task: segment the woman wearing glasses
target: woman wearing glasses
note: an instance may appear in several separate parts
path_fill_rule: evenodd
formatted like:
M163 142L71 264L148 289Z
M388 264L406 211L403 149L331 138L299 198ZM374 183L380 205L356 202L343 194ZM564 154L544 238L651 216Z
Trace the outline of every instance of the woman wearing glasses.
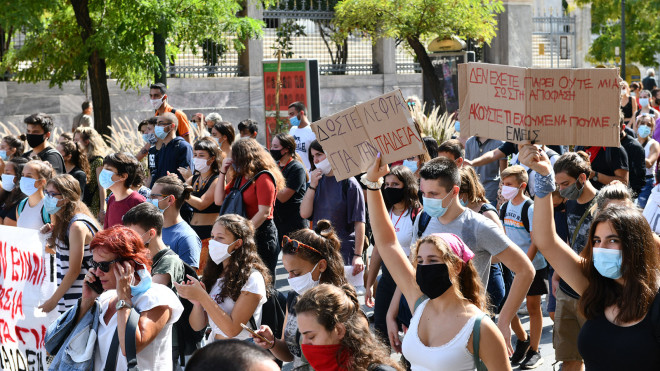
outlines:
M295 232L288 236L283 236L282 243L282 262L289 275L288 280L292 289L287 297L286 314L281 339L276 339L272 330L267 326L261 326L257 333L270 341L270 344L256 337L253 337L254 342L261 347L270 351L280 360L287 362L293 362L293 371L312 370L312 368L304 357L300 344L301 335L298 329L298 323L295 308L298 298L311 288L323 283L339 286L346 284L343 265L343 259L340 252L341 244L329 221L321 219L317 224L315 230L303 229Z
M212 229L212 238L209 242L208 258L203 273L203 278L201 282L189 276L189 281L180 284L174 283L180 296L191 301L194 305L189 319L191 327L196 331L200 331L210 324L212 331L212 338L217 340L234 338L241 340L251 339L249 332L241 327L241 324L249 324L252 317L257 327L261 325L262 305L267 301L267 290L271 285L271 277L268 269L257 253L254 228L250 221L236 214L229 214L218 217Z
M72 175L63 174L55 177L47 182L45 192L44 207L52 219L52 224L48 224L46 228L50 230L55 241L57 268L57 289L52 296L40 306L45 312L49 312L56 308L61 313L76 303L83 293L83 281L91 262L92 256L89 246L95 234L99 229L93 216L86 205L81 201L81 190L78 182Z
M91 242L90 249L93 255L90 268L83 281L90 283L83 285L82 299L78 305L78 322L89 311L97 299L100 305L96 345L94 351L94 370L98 371L106 369L106 363L117 365L111 369L126 370L127 366L125 337L128 318L133 308L139 315L138 323L134 334L137 365L140 370L172 370L172 326L179 318L183 311L183 307L173 291L166 286L152 282L150 273L151 267L151 260L140 236L127 227L118 225L98 232ZM115 332L119 334L119 349L116 354L108 354ZM100 283L101 295L91 287Z

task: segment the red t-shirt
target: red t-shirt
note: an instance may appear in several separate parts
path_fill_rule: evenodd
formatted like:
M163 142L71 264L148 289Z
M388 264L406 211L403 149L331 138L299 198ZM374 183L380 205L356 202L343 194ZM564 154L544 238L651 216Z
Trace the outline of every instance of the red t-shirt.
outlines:
M108 201L104 222L104 230L115 225L122 224L122 218L130 209L139 204L146 201L146 198L136 191L134 191L121 201L115 201L115 194L111 195Z
M243 195L243 200L246 210L248 219L252 219L258 211L258 205L271 206L271 210L268 219L272 219L276 196L276 190L275 185L270 175L263 173L253 183L244 190ZM225 196L227 196L234 185L235 179L225 186ZM245 184L250 178L242 178L241 186Z

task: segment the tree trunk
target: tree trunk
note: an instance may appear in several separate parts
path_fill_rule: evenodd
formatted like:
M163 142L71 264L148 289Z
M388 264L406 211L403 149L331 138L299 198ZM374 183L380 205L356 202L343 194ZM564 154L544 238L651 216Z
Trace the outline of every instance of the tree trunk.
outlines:
M155 74L154 81L165 84L167 87L167 83L166 66L167 62L166 53L166 36L160 33L154 32L153 37L154 53L158 58L161 64L160 70Z
M94 110L94 115L95 129L102 135L111 135L111 129L112 123L109 93L107 86L106 65L105 60L100 57L98 50L92 49L88 59L88 76L90 80L90 86L92 93L92 99ZM89 11L88 0L70 0L74 11L77 22L81 30L81 37L84 44L94 33L93 26Z
M424 80L428 81L428 86L430 87L433 97L433 101L430 102L424 97L427 107L432 106L439 107L439 114L445 113L447 109L444 94L444 80L437 75L434 67L428 55L424 46L420 41L418 37L408 37L407 40L408 43L414 51L421 66Z

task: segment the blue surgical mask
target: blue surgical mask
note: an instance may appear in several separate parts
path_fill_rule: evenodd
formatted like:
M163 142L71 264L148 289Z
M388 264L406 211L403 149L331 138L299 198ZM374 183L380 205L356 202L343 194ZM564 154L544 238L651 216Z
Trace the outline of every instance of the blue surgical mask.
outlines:
M651 133L651 128L645 125L640 125L637 131L639 136L642 138L647 138Z
M601 248L593 248L593 260L595 268L602 276L613 279L617 279L622 277L621 269L622 261L622 251L620 250Z
M154 130L155 134L155 136L162 140L163 140L167 137L168 133L168 132L165 131L165 128L159 125L157 125Z
M100 174L99 177L99 183L103 188L107 189L111 187L111 186L117 182L112 180L112 176L115 175L112 171L105 169L103 169Z
M459 199L460 203L462 207L467 207L468 203L468 201L466 201L468 200L464 201L461 199Z
M154 133L149 133L147 134L142 134L143 140L148 143L152 145L155 145L157 141L157 139Z
M6 152L6 150L0 150L0 159L4 160L2 161L6 161L8 160L8 156Z
M639 100L639 104L643 107L647 107L649 104L649 98L640 98Z
M60 200L56 198L49 195L46 195L44 199L44 207L47 213L53 215L57 213L61 208L61 206L57 206L57 204Z
M2 181L1 186L6 192L10 192L15 188L15 184L14 179L15 181L15 177L14 175L6 174L2 174L1 177Z
M455 121L455 130L456 132L460 132L460 123L459 121Z
M294 117L289 118L289 121L292 127L296 127L299 126L300 122L300 119L296 116L292 116Z
M160 208L159 203L159 202L163 200L160 200L156 199L152 198L148 200L153 204L153 205L157 207L160 212L163 213L168 207L169 209L169 205L164 209Z
M418 167L417 162L413 160L404 160L402 165L408 168L414 173L417 171Z
M19 186L22 193L29 197L39 190L38 189L35 185L35 184L37 180L31 178L25 177L20 178Z
M439 199L423 197L423 201L424 211L432 217L438 218L443 216L453 201L453 197L452 199L447 207L442 206L443 201L448 197L453 196L453 192L451 192L444 197L446 198Z
M138 285L134 286L130 285L131 294L133 298L136 298L144 293L151 288L152 284L152 278L148 271L147 272L146 266L142 265L142 269L137 271L139 278L140 276L140 281Z

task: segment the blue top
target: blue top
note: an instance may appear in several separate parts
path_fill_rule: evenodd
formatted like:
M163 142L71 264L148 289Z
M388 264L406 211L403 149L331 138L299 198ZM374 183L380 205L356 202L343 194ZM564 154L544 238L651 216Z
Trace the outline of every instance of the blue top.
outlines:
M177 174L180 179L185 182L185 180L177 170L179 167L188 168L192 168L192 161L193 153L191 145L181 137L177 136L167 144L162 146L160 150L158 150L155 156L156 169L152 176L150 188L153 188L154 183L160 178L167 175L168 172Z
M189 226L187 222L183 221L168 228L163 228L162 233L162 238L165 245L169 245L172 251L178 254L181 259L193 267L198 268L202 246L201 240L194 230Z

